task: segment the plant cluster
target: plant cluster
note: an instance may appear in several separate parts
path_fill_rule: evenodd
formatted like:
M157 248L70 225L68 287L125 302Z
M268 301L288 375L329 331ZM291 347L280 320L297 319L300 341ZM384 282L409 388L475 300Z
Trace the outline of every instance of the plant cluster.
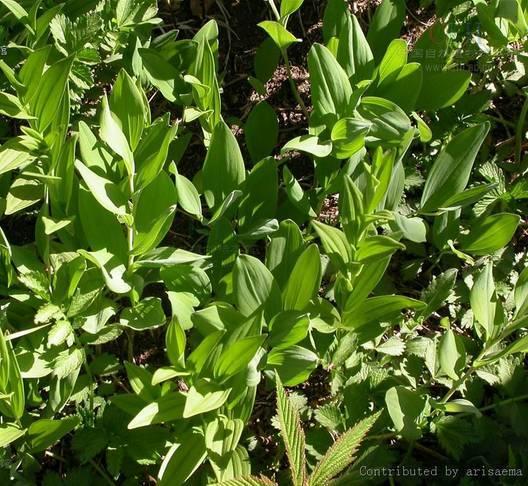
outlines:
M376 8L356 15L345 0L324 1L320 42L313 42L306 57L310 93L302 93L293 75L299 44L296 20L310 4L301 0L266 1L269 16L254 29L263 36L248 81L260 99L246 116L233 121L222 107L223 89L221 27L211 19L190 37L168 27L156 0L0 0L2 54L0 61L0 480L4 484L216 484L224 486L363 484L386 481L360 472L369 467L447 464L509 468L508 485L528 474L527 406L528 299L526 118L528 111L526 85L528 2L524 0L421 0L419 8L432 15L410 43L400 36L418 2L385 0ZM292 104L303 116L294 133L283 131L266 89L278 66L285 66ZM465 478L463 484L485 484L498 478ZM206 154L190 171L187 161ZM420 484L421 478L405 478L405 484Z

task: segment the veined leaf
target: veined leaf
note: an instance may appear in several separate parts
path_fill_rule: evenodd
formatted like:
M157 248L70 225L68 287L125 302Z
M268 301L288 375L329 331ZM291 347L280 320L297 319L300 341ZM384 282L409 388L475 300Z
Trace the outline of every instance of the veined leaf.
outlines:
M424 213L434 211L441 207L445 207L447 201L456 194L464 190L468 182L472 167L478 152L490 128L490 124L486 122L469 128L456 135L444 148L437 158L427 178L421 200L421 208Z

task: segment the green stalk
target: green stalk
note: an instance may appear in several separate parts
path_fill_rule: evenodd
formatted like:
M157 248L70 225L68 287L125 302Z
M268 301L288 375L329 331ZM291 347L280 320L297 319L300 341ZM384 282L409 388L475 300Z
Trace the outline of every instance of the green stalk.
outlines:
M293 79L291 68L291 64L286 49L281 49L281 54L284 60L286 70L290 86L293 94L303 113L308 120L309 114L307 109L300 95L296 85ZM272 11L278 23L282 20L279 12L275 4L274 0L266 0L270 5Z

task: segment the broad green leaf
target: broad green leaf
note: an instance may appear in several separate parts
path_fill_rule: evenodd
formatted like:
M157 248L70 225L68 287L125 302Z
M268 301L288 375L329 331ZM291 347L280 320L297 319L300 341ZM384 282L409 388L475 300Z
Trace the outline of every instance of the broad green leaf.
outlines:
M273 274L277 282L281 288L285 285L296 262L298 257L304 248L304 244L302 234L297 224L290 220L285 220L280 223L279 228L273 235L267 249L265 262L267 267Z
M186 400L185 394L179 392L169 392L161 397L157 398L140 410L128 424L128 429L134 429L160 423L167 423L176 420L183 419L183 412Z
M125 201L125 197L120 191L117 185L106 179L100 176L91 170L80 161L76 159L75 166L91 193L99 203L108 211L118 216L122 216L126 215Z
M329 50L324 46L316 43L312 47L308 55L308 64L310 75L312 96L312 100L315 112L324 117L328 114L336 115L334 122L339 118L347 116L349 109L349 104L352 93L352 89L346 73Z
M317 234L321 240L324 249L327 254L335 263L339 268L351 260L351 255L352 249L346 238L345 234L340 230L336 228L314 220L312 224Z
M102 140L118 155L123 159L129 177L132 177L135 173L135 166L134 157L129 144L120 124L115 116L110 109L107 97L104 95L102 102L102 109L100 121L100 128L99 133Z
M181 249L168 247L158 247L141 256L134 264L135 267L151 268L170 267L174 265L198 262L199 261L209 258L207 255L201 255Z
M423 88L423 67L418 63L408 63L392 74L380 85L376 91L377 95L394 102L406 112L410 112L414 109L420 94ZM423 141L428 141L430 138L424 123L419 121L418 123Z
M456 194L464 190L468 182L472 167L478 152L490 128L490 124L487 122L464 130L451 139L438 156L427 178L421 200L421 210L426 213L436 210L441 207L445 207L447 201Z
M11 215L30 207L44 197L44 185L35 179L19 176L13 182L5 199L5 215Z
M407 63L407 44L405 40L401 39L394 39L389 45L385 54L378 68L378 84L391 83L400 71Z
M410 119L400 107L391 101L382 98L369 96L363 97L357 109L359 114L365 119L370 122L371 126L366 138L367 146L369 143L374 145L385 144L399 147L402 143L402 139L411 129Z
M239 224L242 233L253 230L255 223L258 224L262 221L273 218L276 214L278 198L278 184L277 163L273 157L268 157L255 164L241 188L243 192L243 197L239 204L238 213Z
M321 141L318 136L308 135L304 135L295 138L286 143L281 150L282 154L293 150L304 152L317 157L323 158L329 155L332 151L332 141Z
M495 290L495 285L493 277L493 267L490 261L484 267L475 280L470 292L470 302L475 320L481 325L486 332L486 336L488 339L495 335L495 329L497 313L497 296Z
M396 251L405 249L405 245L387 236L379 235L366 237L360 244L355 256L357 261L364 262L375 260L389 256L395 253Z
M26 433L26 429L21 428L17 425L13 423L5 423L0 426L0 447L4 448L16 440L21 437Z
M440 209L453 210L458 209L465 206L472 204L482 199L486 194L492 190L497 187L497 184L482 184L463 191L449 198L445 203L445 208Z
M159 395L158 389L152 386L152 374L144 368L129 362L124 362L128 380L133 391L147 403L157 399Z
M214 373L216 377L222 380L231 377L236 374L245 370L267 337L265 335L247 337L240 339L225 348L220 356L215 363Z
M259 28L260 27L267 33L274 42L279 49L284 50L288 48L291 45L300 41L284 27L281 23L274 21L263 21L258 24Z
M306 348L297 345L293 345L285 349L275 348L267 355L267 368L276 370L286 386L295 386L307 380L316 367L319 359L317 355L312 351Z
M419 392L411 390L402 386L396 386L389 389L384 397L388 412L394 424L396 432L400 434L407 440L416 440L420 438L422 434L421 429L423 417L428 415L430 408L426 397L421 396Z
M466 356L464 345L460 337L455 335L455 333L449 328L440 340L438 353L438 357L441 369L447 376L454 380L458 379L463 368L465 366Z
M365 137L370 127L370 123L365 123L364 121L353 118L342 118L333 127L331 133L331 138L335 157L339 159L346 159L351 157L364 147L365 143Z
M176 209L176 188L170 176L165 172L161 172L149 185L142 190L135 205L134 224L135 235L134 236L134 245L132 253L136 255L144 254L158 245L166 235L169 230L173 220Z
M186 336L184 331L177 319L172 319L168 326L166 331L165 340L167 355L173 366L184 365L185 359Z
M372 52L356 16L347 12L343 14L346 21L342 28L342 30L337 37L339 40L336 57L339 62L346 72L353 84L371 78L374 70L374 60ZM338 3L345 4L338 0Z
M17 137L9 140L0 147L0 175L30 164L36 159L20 142L22 141Z
M285 190L288 198L295 207L300 210L302 214L308 217L315 217L316 215L311 206L310 200L307 194L306 195L301 186L286 165L283 166L283 177L285 185Z
M40 419L32 423L27 430L27 437L31 449L33 453L43 451L61 439L65 435L73 430L80 422L80 418L76 416L72 416L60 420L44 419Z
M172 142L174 141L177 129L177 125L170 125L168 117L162 117L154 122L150 127L146 128L134 154L137 174L135 181L136 189L140 189L149 185L159 174L163 169L166 162L169 156L169 150Z
M161 299L154 297L147 297L133 307L124 309L120 316L120 324L138 331L140 331L163 325L166 321L166 317L161 304Z
M499 213L488 216L484 216L478 219L471 225L469 233L460 236L459 240L461 249L465 252L476 255L487 255L502 248L508 244L512 238L520 221L520 216L508 213Z
M162 463L158 475L160 479L158 482L159 486L177 486L185 484L204 460L207 454L203 435L193 430L189 430L179 435L177 444L173 445L169 450Z
M238 188L239 184L243 182L245 178L245 171L243 159L237 142L229 127L223 121L216 125L203 167L203 185L205 196L208 206L212 209L216 209L232 191Z
M284 349L300 342L307 336L310 320L307 314L296 311L285 311L276 315L269 324L270 332L268 342L270 347L276 349Z
M178 203L185 211L201 220L202 218L202 206L200 200L200 196L194 184L188 179L182 175L176 173L175 180L175 184L178 202Z
M99 202L91 191L81 186L78 193L79 217L82 231L90 248L95 251L106 250L117 257L123 263L128 259L128 245L123 227L119 222L114 214L105 209ZM103 190L100 187L98 191Z
M246 316L250 316L260 309L266 309L264 310L272 316L279 311L281 307L281 297L280 290L272 274L257 258L247 255L240 255L236 260L233 271L233 285L234 297L239 310Z
M306 478L305 436L301 426L300 417L297 410L290 401L284 390L280 377L276 374L277 410L282 438L284 442L289 463L292 480L294 486L304 486Z
M404 238L405 238L416 243L422 243L426 242L427 238L427 226L423 219L418 217L414 217L410 218L403 216L397 213L394 213L396 226L402 233Z
M272 154L272 152L277 144L279 127L276 113L268 102L262 101L255 106L250 113L244 127L246 144L252 160L255 163Z
M297 11L302 5L304 1L305 0L281 0L280 3L280 14L281 18L283 18Z
M31 119L32 117L26 110L26 109L17 97L13 95L8 93L0 92L0 114L11 118L20 119Z
M393 39L398 38L405 18L406 10L405 0L384 0L376 10L371 22L367 36L367 39L376 60L380 60L384 54L389 44Z
M268 37L260 44L256 51L254 58L254 68L256 76L261 83L266 83L271 78L275 71L280 60L281 54L280 50L276 45L272 39Z
M471 75L470 71L453 70L449 71L444 71L436 73L427 73L426 80L416 103L416 108L419 110L435 111L445 107L451 106L459 100L463 96L467 89L471 80ZM434 89L428 89L428 86L434 86Z
M478 417L482 417L482 414L479 410L473 403L468 400L464 399L456 399L445 403L444 408L446 412L453 413L462 413L467 414L467 413L475 415Z
M226 389L205 380L198 380L189 390L186 395L186 399L183 414L183 418L188 418L217 409L225 403L231 391L231 388Z
M234 420L221 416L208 423L205 432L205 441L208 452L211 452L218 457L217 461L221 463L224 458L236 449L244 429L244 422L239 419L234 419Z
M390 261L390 257L386 257L364 263L362 266L358 276L354 279L352 291L346 300L345 311L351 310L365 300L374 289L384 275Z
M29 104L32 114L37 118L36 127L41 133L47 129L53 121L57 115L58 110L61 105L63 97L68 95L67 89L68 85L68 79L72 65L73 58L69 57L59 61L54 64L44 73L39 81L38 88L29 100Z
M305 309L311 300L319 290L322 276L320 254L317 245L313 244L305 249L298 259L291 273L283 292L283 306L284 310L297 310L301 311Z
M132 151L135 151L139 143L144 128L146 116L143 96L133 80L123 68L119 73L112 89L109 101L110 109L120 122L122 131L125 136Z
M126 267L115 257L104 248L100 250L91 252L83 250L78 250L78 253L98 267L100 269L107 286L113 292L120 294L126 293L130 291L132 287L123 279L126 269Z
M392 321L398 317L403 309L408 309L421 310L425 307L424 303L418 300L407 297L396 295L389 295L385 296L370 297L357 305L352 305L344 311L342 318L342 326L356 329L371 323L377 323L381 322Z

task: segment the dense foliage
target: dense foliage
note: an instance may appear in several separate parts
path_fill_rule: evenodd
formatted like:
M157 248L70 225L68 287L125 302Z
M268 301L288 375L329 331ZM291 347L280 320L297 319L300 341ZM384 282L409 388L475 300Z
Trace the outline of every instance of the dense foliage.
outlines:
M239 116L223 108L223 99L237 85L225 82L234 31L229 24L229 1L217 2L218 15L193 32L179 3L150 0L0 0L0 445L0 482L23 485L160 484L219 484L225 486L384 484L389 478L373 474L379 468L448 466L458 468L461 484L525 484L528 467L528 380L525 357L528 352L527 158L526 153L528 0L384 0L380 2L268 0L251 9L266 9L265 19L244 18L258 44L250 70L241 76L253 95L246 111ZM278 73L285 75L286 98L297 120L285 127L269 94ZM303 15L309 8L321 15L314 42L303 38ZM390 484L423 484L420 477L391 477ZM213 2L201 2L201 13L214 13ZM294 76L306 71L309 91Z

